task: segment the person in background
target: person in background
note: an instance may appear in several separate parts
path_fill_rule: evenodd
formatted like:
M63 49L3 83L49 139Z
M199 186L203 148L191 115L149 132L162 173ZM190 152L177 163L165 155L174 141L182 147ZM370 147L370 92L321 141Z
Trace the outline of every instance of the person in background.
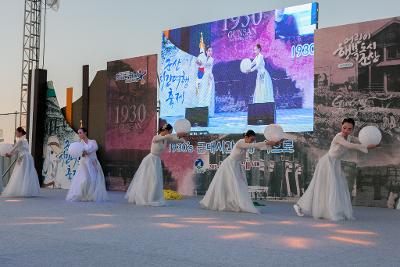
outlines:
M105 185L105 178L100 164L97 158L96 152L98 149L97 141L88 139L86 128L81 127L78 131L78 135L82 142L84 149L82 156L80 159L78 168L72 180L71 185L66 198L67 201L93 201L100 202L109 200Z
M12 173L9 181L7 185L2 193L2 196L11 197L32 197L40 195L40 186L38 176L34 165L34 161L32 156L29 151L29 144L26 138L26 131L21 127L16 128L16 136L18 140L11 151L5 155L8 157L17 156L16 164Z

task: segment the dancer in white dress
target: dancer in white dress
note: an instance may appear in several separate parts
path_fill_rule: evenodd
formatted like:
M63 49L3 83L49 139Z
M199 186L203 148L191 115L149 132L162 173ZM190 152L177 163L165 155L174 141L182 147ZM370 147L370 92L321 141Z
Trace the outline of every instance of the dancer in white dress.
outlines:
M159 134L153 137L151 147L151 153L149 154L143 159L130 184L125 197L131 203L138 205L163 206L165 205L163 190L163 176L160 156L169 143L176 143L185 142L185 140L180 138L184 135L180 133L176 135L171 135L173 127L169 124L165 124L159 131Z
M221 211L247 212L252 213L260 213L254 206L248 191L248 186L244 170L241 165L241 162L245 160L246 153L247 149L253 148L260 149L266 149L279 143L279 142L266 141L262 142L254 143L256 135L254 131L250 130L244 135L244 138L239 140L234 146L230 155L222 162L215 175L204 197L200 202L200 204L203 208L212 210Z
M40 186L38 176L34 164L33 158L29 151L29 146L28 142L25 137L26 133L22 127L18 127L16 130L16 137L19 139L14 146L11 152L6 154L7 158L17 154L17 160L13 171L9 181L7 185L2 193L2 196L11 197L28 197L39 196L40 192Z
M353 119L348 118L343 120L340 133L335 136L331 144L329 151L319 161L317 165L311 182L304 194L294 206L294 208L298 216L303 216L307 214L312 216L316 219L327 219L335 221L348 219L349 220L354 219L353 214L351 200L347 181L342 172L341 165L341 160L350 154L351 150L356 150L367 153L369 149L376 147L375 145L366 146L358 143L358 139L350 135L353 130L355 123Z
M72 180L71 185L66 198L67 201L93 201L100 202L109 200L105 184L105 178L100 164L97 158L96 152L98 149L97 141L88 139L87 134L87 130L84 128L79 128L78 133L79 137L84 146L84 150L81 158L80 159L78 168Z
M215 112L215 86L214 77L212 72L214 59L212 57L212 48L208 47L206 51L206 58L202 61L197 61L197 64L204 66L204 75L202 78L200 86L198 104L199 107L208 107L209 112L209 116L214 116Z
M265 63L263 55L261 53L262 48L260 44L257 44L254 48L255 59L252 62L252 68L247 72L251 72L257 70L257 74L256 85L253 97L253 103L261 103L274 102L274 98L273 85L271 77L268 72L265 68Z

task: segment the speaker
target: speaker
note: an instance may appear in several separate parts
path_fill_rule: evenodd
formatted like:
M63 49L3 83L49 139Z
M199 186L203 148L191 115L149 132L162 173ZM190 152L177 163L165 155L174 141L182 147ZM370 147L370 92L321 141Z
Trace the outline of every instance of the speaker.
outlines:
M265 103L261 103L249 104L248 107L248 125L265 125L274 124L276 119L275 104L274 102L269 102Z
M89 107L90 103L89 94L89 65L83 65L82 70L82 116L81 118L83 126L87 129L89 129Z
M27 133L31 150L31 153L34 159L34 165L39 177L39 181L42 186L43 182L42 172L43 164L43 144L45 132L45 123L47 103L47 70L41 69L35 69L30 71L29 87L28 94L28 110L29 118L27 122Z
M196 107L194 108L186 108L185 114L185 118L190 121L192 126L195 127L208 127L208 107Z

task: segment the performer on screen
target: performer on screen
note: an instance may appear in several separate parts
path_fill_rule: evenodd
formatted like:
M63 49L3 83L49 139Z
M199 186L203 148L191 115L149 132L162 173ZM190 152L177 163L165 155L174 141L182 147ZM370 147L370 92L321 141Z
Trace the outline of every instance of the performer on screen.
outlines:
M214 60L212 56L213 50L212 52L212 47L207 47L206 52L206 57L203 57L202 60L197 59L197 64L204 67L204 74L202 77L199 88L198 105L200 107L208 107L209 112L209 116L214 116L215 112L215 86L214 77L212 72Z
M198 107L199 105L200 89L205 70L204 63L202 63L206 61L206 46L203 39L203 34L201 31L200 35L199 48L199 54L195 62L196 62L197 68L197 78L195 92L195 96L192 100L191 106L194 107Z
M304 194L294 206L294 208L298 216L303 216L307 213L317 219L323 218L335 221L349 219L354 219L353 214L351 200L347 181L341 169L341 160L346 157L350 156L351 150L356 150L367 153L368 149L375 148L376 144L367 146L360 144L357 138L350 135L353 131L356 122L351 118L347 118L342 121L341 132L336 135L331 143L329 151L319 161L317 165L311 182Z
M257 44L254 48L255 57L252 63L251 69L247 71L250 72L257 70L257 74L256 85L253 97L253 103L261 103L274 102L274 96L272 80L268 72L265 68L265 63L263 55L261 53L262 48L260 44Z
M16 136L18 140L11 151L5 155L8 157L17 156L17 160L9 181L3 192L2 191L2 196L11 197L28 197L39 196L40 192L40 188L38 176L35 168L33 158L29 151L29 144L26 138L26 131L21 127L16 128Z
M241 164L245 159L247 149L253 148L260 149L267 149L267 148L278 144L279 142L266 141L262 142L254 143L256 135L253 130L249 130L244 134L244 138L239 140L234 146L231 153L222 163L218 169L204 197L199 204L206 209L221 211L247 212L252 213L259 213L259 211L255 208L248 192L248 186L245 173Z
M173 127L169 124L166 124L159 129L158 135L153 137L151 147L151 153L146 156L141 163L132 180L125 196L129 203L132 203L138 205L164 206L165 204L163 193L163 176L160 156L169 143L182 143L186 141L181 138L185 135L180 133L176 135L171 135Z
M107 201L108 197L105 185L105 178L100 164L97 158L96 152L98 149L97 141L88 139L87 134L87 130L82 127L78 130L78 135L83 145L84 149L83 153L80 159L77 171L72 180L71 185L66 198L67 201L94 201L98 202Z

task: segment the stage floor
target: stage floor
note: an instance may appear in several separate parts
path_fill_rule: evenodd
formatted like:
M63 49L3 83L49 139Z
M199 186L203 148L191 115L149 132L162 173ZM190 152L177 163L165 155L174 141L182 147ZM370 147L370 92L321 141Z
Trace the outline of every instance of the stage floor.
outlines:
M42 196L37 198L23 199L0 198L0 266L135 266L387 266L399 266L400 211L380 208L355 207L356 221L333 223L328 221L296 217L290 203L267 202L265 207L261 207L262 215L257 215L242 213L217 212L200 209L197 198L191 198L179 201L170 201L168 207L141 207L128 204L123 198L123 192L110 192L111 201L107 203L68 203L64 201L66 190L42 190Z

